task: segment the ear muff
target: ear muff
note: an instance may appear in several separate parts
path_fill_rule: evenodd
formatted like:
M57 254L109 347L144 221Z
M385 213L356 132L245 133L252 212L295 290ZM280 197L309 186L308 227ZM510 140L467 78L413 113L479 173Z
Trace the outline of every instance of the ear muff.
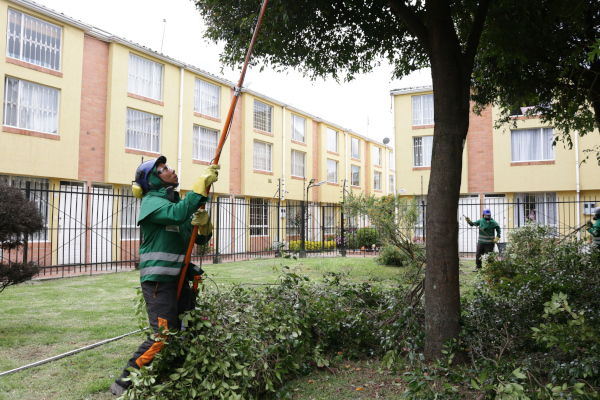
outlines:
M132 190L133 196L140 199L143 198L144 195L142 187L136 182L133 182L132 185Z

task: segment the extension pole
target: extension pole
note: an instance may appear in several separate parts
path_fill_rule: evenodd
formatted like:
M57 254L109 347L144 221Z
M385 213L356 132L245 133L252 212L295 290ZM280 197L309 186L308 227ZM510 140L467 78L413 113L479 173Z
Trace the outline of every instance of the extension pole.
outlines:
M254 45L256 42L258 32L267 6L268 0L263 0L261 10L245 60L244 64L238 84L235 89L228 113L216 152L215 158L214 158L212 163L213 165L218 164L221 152L229 132L233 116L241 91L249 62ZM198 226L194 226L181 273L178 285L177 298L179 299L183 285L197 235L198 230ZM206 204L203 204L200 209L204 209ZM210 185L206 190L210 192Z

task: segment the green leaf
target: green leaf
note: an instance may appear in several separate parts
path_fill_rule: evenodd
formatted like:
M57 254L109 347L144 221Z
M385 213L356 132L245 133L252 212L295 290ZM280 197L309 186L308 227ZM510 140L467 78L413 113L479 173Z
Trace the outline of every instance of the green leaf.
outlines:
M481 390L480 386L477 383L472 377L471 379L471 383L472 387L473 387L477 390Z

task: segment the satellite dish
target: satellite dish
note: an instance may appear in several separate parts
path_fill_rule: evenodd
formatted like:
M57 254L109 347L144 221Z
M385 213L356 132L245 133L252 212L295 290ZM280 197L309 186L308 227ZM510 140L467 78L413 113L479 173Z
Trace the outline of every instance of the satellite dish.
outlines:
M387 137L383 139L383 144L386 145L390 142L390 139Z

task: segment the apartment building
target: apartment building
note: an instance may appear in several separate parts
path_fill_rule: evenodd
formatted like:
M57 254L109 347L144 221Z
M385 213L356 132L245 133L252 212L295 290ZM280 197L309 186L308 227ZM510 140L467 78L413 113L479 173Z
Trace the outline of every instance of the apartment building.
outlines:
M0 0L0 30L5 36L0 42L0 50L6 55L2 60L0 88L3 94L0 140L0 179L16 186L28 185L48 191L38 193L36 199L50 226L59 226L48 230L39 237L37 246L52 249L52 263L75 263L92 258L101 261L120 257L107 249L110 243L137 240L136 207L104 201L97 195L90 206L83 194L91 192L99 195L128 194L136 167L144 160L163 154L180 177L180 190L183 195L213 159L231 101L235 83L116 36L28 0ZM285 216L266 216L263 206L274 201L283 206L304 200L316 204L340 203L345 190L355 190L380 196L394 192L393 149L349 130L340 124L325 120L262 94L244 89L237 107L228 139L221 153L219 181L213 186L214 197L226 202L252 205L249 216L226 210L252 226L250 236L262 236L263 228L279 223L286 227ZM117 226L124 228L108 237L83 231L96 229L111 229ZM57 251L57 244L66 241L74 243L67 252ZM74 234L72 239L58 237L67 232ZM113 212L113 218L99 217ZM93 250L83 252L85 246Z
M593 156L587 163L580 164L589 154L584 151L600 144L600 136L597 130L583 137L573 137L574 149L568 149L561 141L552 147L553 140L559 133L553 127L542 124L538 116L527 117L525 107L513 110L513 121L516 125L509 124L499 127L494 127L500 111L490 106L484 110L480 116L470 114L470 124L464 151L459 214L468 211L470 218L478 218L483 208L491 208L494 217L504 229L510 229L530 221L551 225L561 230L578 226L589 217L591 211L600 204L600 167ZM433 86L392 89L395 122L397 190L407 196L418 196L420 204L426 204L434 129L433 106ZM464 229L462 215L457 215Z

